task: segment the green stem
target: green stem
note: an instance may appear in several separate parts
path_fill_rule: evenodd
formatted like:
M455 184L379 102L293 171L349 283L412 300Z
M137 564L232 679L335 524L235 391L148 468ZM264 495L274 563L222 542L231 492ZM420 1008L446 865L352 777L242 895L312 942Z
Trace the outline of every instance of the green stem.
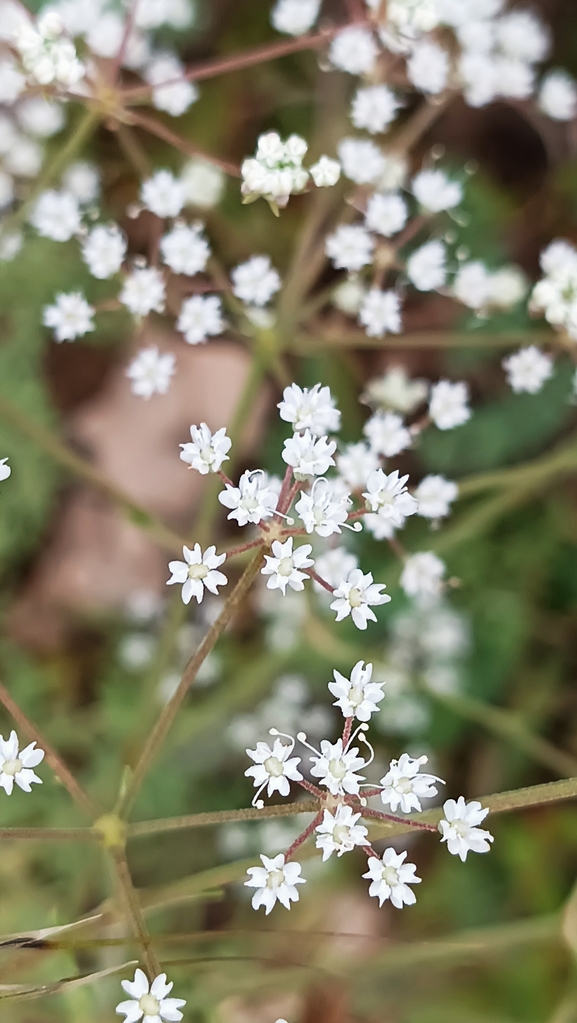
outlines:
M113 847L108 850L116 879L128 919L130 920L134 936L142 950L142 956L151 982L161 971L156 955L152 946L150 937L138 896L134 888L124 849L117 847Z
M209 813L200 813L171 818L133 823L128 825L127 834L129 838L141 837L186 828L192 828L203 827L231 822L259 820L268 818L293 816L302 813L317 813L319 805L318 801L306 799L296 803L282 804L267 806L262 809L249 808L237 810L226 810Z
M43 841L100 841L101 835L99 831L90 827L80 828L46 828L12 827L2 827L0 831L0 841L38 840Z

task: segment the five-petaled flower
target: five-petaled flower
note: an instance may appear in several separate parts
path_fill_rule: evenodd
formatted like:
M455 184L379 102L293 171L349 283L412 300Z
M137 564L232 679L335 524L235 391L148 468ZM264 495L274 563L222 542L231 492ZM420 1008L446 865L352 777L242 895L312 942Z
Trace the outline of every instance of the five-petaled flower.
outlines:
M213 594L218 594L218 587L227 584L227 577L221 572L217 570L226 558L226 554L217 555L215 545L209 546L204 553L197 542L193 549L183 546L184 561L171 561L168 567L172 574L166 585L177 584L182 585L182 600L187 605L194 596L199 604L203 599L206 588Z
M466 860L468 852L484 853L489 851L491 843L494 839L490 832L477 827L485 818L489 812L488 808L483 808L480 802L473 800L467 803L462 795L457 800L449 799L443 804L444 818L440 821L438 826L442 836L441 840L447 843L448 851L453 855L458 855L463 862Z
M167 983L167 977L165 973L158 975L150 984L146 974L137 967L133 981L123 980L120 985L131 998L116 1005L116 1013L125 1016L124 1023L159 1023L164 1020L168 1023L177 1023L184 1018L180 1008L186 1004L185 1000L177 998L168 997L173 987L173 982Z
M0 785L8 795L12 794L14 782L25 792L30 792L32 783L42 783L42 779L35 774L33 768L39 765L45 756L44 751L36 747L36 742L33 742L20 751L17 733L13 729L7 741L0 735Z
M244 884L257 889L252 898L252 905L255 910L263 906L267 916L278 900L285 908L290 909L291 901L298 901L299 895L296 885L305 883L305 879L300 877L301 867L300 863L290 862L286 863L284 854L280 853L273 858L261 855L262 866L252 867L247 870L250 877Z

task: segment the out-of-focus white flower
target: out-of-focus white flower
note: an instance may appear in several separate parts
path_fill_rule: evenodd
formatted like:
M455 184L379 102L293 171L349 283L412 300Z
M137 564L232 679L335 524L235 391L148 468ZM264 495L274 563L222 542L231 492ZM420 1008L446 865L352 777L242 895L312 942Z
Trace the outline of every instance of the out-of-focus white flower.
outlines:
M294 383L284 388L282 401L278 405L280 418L287 422L291 423L293 430L297 432L308 430L315 436L322 436L339 429L340 423L340 412L335 406L334 399L329 388L318 383L311 388L302 388Z
M369 381L361 399L367 403L380 406L405 413L409 412L424 401L428 392L428 385L426 381L421 379L410 379L403 365L393 365L383 376Z
M272 515L276 508L278 501L278 496L274 489L268 486L264 473L260 470L251 472L247 470L240 477L238 487L227 484L225 490L218 495L219 502L230 510L227 518L238 522L238 526L244 526L250 523L257 524Z
M437 794L436 782L442 781L435 776L425 773L420 773L420 768L429 761L425 755L414 759L404 752L399 760L392 760L387 773L380 781L380 785L384 787L379 795L384 805L389 806L392 813L396 813L399 805L403 813L409 813L414 810L422 811L421 799L431 798Z
M282 456L284 461L293 468L295 478L300 480L315 476L321 476L325 474L329 467L335 464L333 456L336 449L336 443L323 436L316 438L308 429L301 433L297 433L285 441Z
M404 226L407 220L408 214L407 204L400 194L393 192L384 193L375 192L369 198L366 209L365 220L366 227L370 230L377 232L385 237L390 237L400 231Z
M372 86L362 87L358 89L353 99L351 110L351 119L353 124L356 128L366 130L373 134L382 133L393 122L400 105L395 95L386 85L380 84Z
M62 104L48 99L40 95L27 97L21 101L16 110L17 120L25 132L41 138L48 138L61 130L65 122L65 114Z
M9 206L12 202L14 197L14 190L12 177L3 170L0 169L0 210L2 210Z
M378 513L381 518L390 522L392 526L401 528L404 524L405 518L416 513L418 504L414 497L408 492L406 485L409 475L399 476L398 469L386 475L379 467L371 473L367 481L367 489L363 494L367 507L370 511Z
M359 311L360 305L365 294L365 288L362 282L357 278L353 277L349 277L337 286L332 293L332 301L335 307L349 316L357 316Z
M417 515L434 520L440 519L450 514L451 504L458 496L458 487L456 483L438 475L427 475L419 484L413 493L418 503Z
M59 342L66 341L72 341L95 329L93 318L96 310L87 303L83 295L79 292L57 294L53 305L45 306L43 312L43 324L54 331L55 340Z
M143 78L153 87L152 94L152 102L154 107L176 117L181 115L199 98L199 91L194 82L185 80L183 66L175 54L167 52L154 55L144 70Z
M246 303L257 306L265 306L282 285L279 274L271 265L270 257L263 255L255 255L245 262L240 264L231 271L232 288L234 295Z
M67 241L80 230L81 222L80 211L77 198L70 191L58 191L50 189L41 193L33 208L30 218L30 222L40 235L62 242Z
M142 1023L159 1023L164 1020L168 1023L177 1023L184 1017L179 1008L187 1004L184 999L172 998L168 997L173 987L173 983L167 983L167 973L159 974L150 985L146 974L140 969L136 969L133 981L122 981L121 985L125 992L130 995L130 1000L119 1003L116 1007L116 1012L125 1016L124 1023L136 1023L142 1019Z
M441 840L447 842L448 851L453 855L458 855L464 863L469 852L484 853L490 851L490 844L494 839L489 832L477 827L488 815L489 810L483 808L481 803L475 800L467 803L462 795L457 800L449 799L443 805L444 818L440 821L438 826L442 836Z
M176 223L170 231L163 236L160 242L160 252L163 260L174 273L192 276L205 270L211 252L210 247L203 233L203 225L199 223L189 225L182 223Z
M296 885L305 883L305 879L300 877L301 865L293 862L285 863L285 856L280 852L276 857L270 858L264 855L260 856L263 866L248 868L250 879L244 882L246 886L256 888L252 901L252 908L257 909L263 905L267 916L278 900L285 908L290 909L291 902L298 901L299 895Z
M562 121L572 120L577 114L577 85L572 77L565 71L561 69L554 69L547 73L542 80L539 91L538 102L540 108L545 114L555 120Z
M353 569L346 578L341 580L333 595L334 599L330 606L336 613L336 621L340 621L350 615L355 626L361 630L365 630L369 621L377 621L376 616L372 610L372 606L376 606L389 602L390 596L380 592L387 587L383 584L374 584L372 573L363 574L360 569Z
M97 198L100 192L101 183L99 171L95 164L85 161L77 161L68 167L62 178L64 188L74 194L81 205L86 206L94 202Z
M184 561L171 561L168 566L172 577L167 581L167 585L177 584L182 586L182 600L187 605L194 596L199 604L203 599L207 589L214 594L218 594L218 587L227 585L227 577L218 569L226 559L226 554L217 555L215 545L209 546L204 553L197 542L193 549L183 546L183 553Z
M131 381L131 390L134 395L148 399L154 394L166 394L169 388L170 381L175 371L175 356L171 353L160 353L156 346L151 346L140 351L127 368L126 375Z
M393 457L411 446L412 438L401 417L395 413L378 411L364 424L363 432L367 438L372 449L387 458Z
M331 187L335 185L340 178L341 168L340 162L325 155L322 155L316 163L310 167L310 174L314 182L317 187Z
M334 66L353 75L361 75L371 71L378 55L378 47L372 34L369 30L359 26L352 25L340 32L333 40L329 49L329 58Z
M462 187L459 182L452 181L445 172L440 169L426 169L418 173L413 180L411 186L413 194L421 206L430 213L436 213L454 208L461 202L463 196Z
M371 265L375 243L373 238L362 226L345 224L338 226L335 232L326 237L325 250L327 255L337 269L345 269L351 271L357 271L366 265Z
M449 73L449 58L445 49L431 40L423 40L416 43L407 64L407 74L410 80L419 91L434 95L441 93L447 85Z
M365 328L368 337L381 337L388 333L399 333L401 329L401 319L400 298L397 292L391 289L383 291L376 287L372 287L366 294L361 305L359 313L359 321Z
M85 67L78 59L73 42L64 35L62 22L58 14L52 10L40 15L35 22L28 20L21 22L16 31L14 44L31 79L41 85L48 85L52 83L68 88L76 86L85 75Z
M451 429L468 421L471 415L471 411L468 404L469 396L467 383L461 382L453 383L443 380L432 386L429 405L429 415L436 426L443 430Z
M413 905L416 901L416 897L409 885L418 883L422 880L416 876L416 868L414 864L404 862L407 856L406 850L398 854L393 848L387 848L384 852L381 859L371 856L368 861L368 871L362 876L371 880L369 888L369 895L378 898L380 907L388 899L397 909L402 909L404 905Z
M185 200L184 188L181 181L174 176L170 171L162 169L157 171L143 183L141 190L141 199L146 208L159 217L163 218L170 217L176 217L182 210Z
M362 442L347 445L337 457L337 468L345 483L353 490L359 490L364 486L371 472L378 468L379 460L377 452Z
M485 265L479 261L473 261L461 265L453 282L452 290L455 297L465 305L473 309L482 309L489 304L491 296L491 276Z
M407 558L400 579L400 584L406 595L418 600L428 601L432 599L436 599L440 596L442 587L442 580L446 570L444 562L433 552L419 552Z
M508 309L520 302L526 294L528 289L528 281L520 268L515 266L506 266L491 273L489 279L489 305L502 309Z
M10 106L15 102L25 89L26 85L26 78L18 69L15 62L10 55L4 55L0 61L0 103Z
M320 8L321 0L277 0L271 12L271 23L276 30L290 35L297 36L305 34L312 26L317 19Z
M115 224L108 225L98 225L93 228L84 239L82 243L82 256L92 275L99 279L108 279L119 271L126 254L127 246L126 240L119 227Z
M508 381L514 393L524 393L536 394L541 390L545 382L553 375L553 361L551 357L543 352L535 346L527 346L503 360L503 366L506 372Z
M444 285L446 276L446 249L442 241L435 239L426 243L412 253L407 262L407 275L414 286L421 291L430 291L438 289Z
M30 792L32 783L42 783L42 779L35 774L33 768L39 765L45 755L44 751L36 747L36 742L32 742L22 750L19 750L19 740L16 732L12 730L7 741L0 735L0 785L8 796L12 794L14 783L24 792Z
M271 545L272 556L265 555L265 565L261 570L262 574L268 576L267 589L280 589L284 596L288 585L291 589L299 591L304 589L304 581L307 577L307 573L302 569L308 569L314 565L314 560L309 557L313 547L309 544L301 545L293 551L293 538L289 537L284 543L275 540Z
M192 425L190 429L191 441L181 445L180 458L203 475L213 472L218 472L224 461L229 459L228 452L232 445L231 439L227 436L225 426L213 433L204 421L200 426Z
M383 174L386 168L386 158L380 148L370 139L363 139L347 137L340 141L337 147L337 151L344 175L351 180L358 184L376 184Z
M550 46L550 36L547 28L533 12L527 9L516 8L503 14L496 22L495 30L497 42L504 53L509 57L531 64L540 62L547 56Z
M184 336L187 343L193 345L204 343L209 336L218 336L224 329L225 325L222 315L221 297L210 295L206 296L200 295L194 295L183 301L177 322L176 327Z
M352 668L350 680L336 670L333 671L334 681L327 684L331 694L337 698L334 705L340 708L345 718L355 718L363 722L369 721L372 714L379 710L378 705L385 695L383 691L384 682L379 683L371 681L373 669L373 665L360 660Z
M338 804L334 813L325 808L323 812L323 821L315 828L316 840L316 847L322 850L322 859L324 863L335 851L339 857L344 853L351 851L354 847L368 845L367 837L368 832L367 828L357 823L361 818L361 812L354 814L351 806L344 804Z
M160 312L164 311L165 297L165 283L161 272L155 267L136 267L126 277L121 291L119 295L119 301L128 308L133 315L140 317L146 316L153 311Z
M225 176L220 167L201 157L191 159L184 167L180 177L185 191L185 204L204 209L209 209L217 205L223 194L225 183Z

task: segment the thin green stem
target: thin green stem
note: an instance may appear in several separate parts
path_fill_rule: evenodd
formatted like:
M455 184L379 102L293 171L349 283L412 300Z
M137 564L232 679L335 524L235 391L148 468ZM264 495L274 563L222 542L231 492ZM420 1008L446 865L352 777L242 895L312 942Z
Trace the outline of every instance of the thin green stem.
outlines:
M225 810L208 813L200 813L165 819L139 822L129 824L127 828L128 838L136 838L180 829L204 827L239 821L248 821L291 816L302 813L316 813L318 809L318 800L307 800L294 803L273 805L258 809L252 807L238 810Z
M151 940L140 903L132 882L132 879L124 850L117 846L108 850L118 886L128 919L130 920L134 936L141 947L144 962L151 982L161 971Z
M235 164L206 153L170 129L162 122L150 117L132 111L130 115L130 123L137 126L161 139L189 157L201 157L219 167L227 174L236 177L240 177L240 168Z
M98 830L91 828L41 828L19 827L5 827L0 829L0 841L38 840L43 841L101 841L101 835Z

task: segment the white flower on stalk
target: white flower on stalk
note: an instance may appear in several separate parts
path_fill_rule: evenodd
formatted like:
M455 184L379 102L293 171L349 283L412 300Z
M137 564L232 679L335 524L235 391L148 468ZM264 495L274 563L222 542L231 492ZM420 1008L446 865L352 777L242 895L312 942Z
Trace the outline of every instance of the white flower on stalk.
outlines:
M395 413L379 411L369 418L363 427L363 431L372 449L378 454L388 458L393 457L410 447L412 443L412 438L401 417Z
M328 387L322 387L320 383L315 384L312 388L302 388L294 383L284 388L282 401L278 405L280 418L291 424L295 433L307 430L312 434L319 437L338 430L340 426L340 412L335 406L335 402Z
M61 242L67 241L81 229L81 215L77 198L69 191L58 191L50 189L41 193L34 206L30 218L30 222L40 235Z
M380 592L387 587L383 584L374 584L372 573L365 574L359 569L353 569L346 578L341 580L334 592L334 600L329 607L336 612L336 621L340 621L350 615L356 627L364 631L367 627L368 621L377 621L376 616L372 610L372 606L378 606L390 601L390 596Z
M365 296L361 305L359 313L359 321L365 328L366 334L370 337L381 337L388 333L399 333L401 329L400 299L398 293L393 290L382 291L377 287L372 287Z
M535 74L534 69L523 61L498 55L494 59L495 72L500 94L504 96L516 99L525 99L533 94L535 86Z
M180 458L203 475L213 472L218 472L224 461L229 459L228 452L232 445L231 439L227 436L225 426L213 433L204 421L200 426L191 425L190 429L191 441L180 445L181 449Z
M410 281L419 291L430 291L439 289L444 285L446 277L446 250L443 242L435 239L426 243L412 253L407 262L406 271Z
M72 341L78 337L84 336L88 332L94 330L94 320L95 308L88 304L80 292L57 294L53 305L45 306L43 310L43 324L54 331L54 337L57 342Z
M126 237L115 223L107 225L97 225L87 234L82 243L82 256L92 276L98 279L108 279L120 270L127 251Z
M379 710L378 704L384 698L383 687L385 683L372 682L373 665L369 663L365 665L365 661L358 661L352 668L350 680L335 669L333 673L335 680L328 683L328 688L332 695L336 697L334 705L340 708L345 718L356 718L360 721L365 722L369 721L371 715Z
M317 187L332 187L338 182L341 172L341 167L340 162L325 155L322 155L316 163L310 167L309 171L314 182Z
M315 571L321 578L331 586L336 587L342 578L348 575L353 569L358 568L358 558L343 547L335 547L328 550L317 558L315 564ZM332 596L320 584L313 580L313 589L326 599Z
M329 49L329 58L334 66L353 75L360 75L371 71L375 63L378 53L378 48L372 33L363 27L351 25L340 32L333 40Z
M407 74L409 79L419 91L434 95L441 93L447 86L450 65L447 50L430 40L422 40L414 46L410 57L407 62Z
M359 271L363 266L372 264L375 242L371 235L362 226L345 224L338 226L335 232L326 237L325 248L326 254L336 268L351 271Z
M514 393L524 393L536 394L542 389L546 381L553 375L553 361L551 357L543 352L535 346L528 346L504 359L502 364L506 372L508 381Z
M317 19L320 8L321 0L278 0L271 12L271 23L276 30L290 35L297 36L305 34L312 26Z
M423 402L428 394L428 382L421 379L411 379L403 365L392 365L383 376L369 381L361 400L367 403L391 409L400 412L407 413Z
M152 104L156 109L164 111L175 117L182 115L199 97L199 91L194 82L187 81L184 75L184 67L174 53L167 52L156 54L144 69L143 77L152 87Z
M15 34L14 44L20 55L24 66L33 81L41 85L58 84L68 88L76 86L85 74L85 67L78 59L73 42L65 37L61 17L54 11L47 11L34 22L27 19L20 23Z
M572 76L562 69L553 69L546 74L541 83L538 99L538 105L545 114L555 120L562 121L572 120L577 114L577 85Z
M388 771L379 784L383 787L380 796L384 805L390 807L391 812L395 814L399 806L403 813L407 814L414 810L422 812L421 800L434 797L437 793L436 783L442 781L438 777L425 773L420 773L420 767L428 762L426 755L414 759L404 752L399 760L392 760Z
M128 308L134 316L145 317L153 311L160 312L164 311L166 292L165 283L161 272L155 267L135 267L130 274L125 277L123 286L119 295L119 301Z
M336 442L328 440L327 436L315 437L308 429L301 433L296 433L285 441L282 456L284 461L292 467L296 480L302 480L314 476L322 476L330 467L336 465L333 456L336 449Z
M260 307L266 305L281 286L281 280L277 271L273 268L269 257L257 255L235 267L231 272L232 288L233 294L243 302Z
M344 482L353 490L359 490L365 485L369 476L379 465L379 457L375 450L362 442L346 445L341 453L337 455L337 469Z
M414 492L414 496L418 503L417 514L428 519L437 520L447 516L451 510L451 503L458 497L458 487L456 483L438 475L427 475L419 484Z
M247 755L254 761L254 765L245 771L245 776L252 777L257 791L253 800L253 805L259 808L263 805L259 797L266 785L268 798L276 791L283 797L288 795L290 790L290 781L301 781L303 776L297 768L302 758L290 756L294 750L294 739L287 745L283 744L277 737L271 748L266 742L260 741L256 743L256 749L246 749Z
M444 562L435 554L429 551L417 553L407 558L400 579L400 585L407 596L417 599L429 600L440 596L442 588L442 580L446 570Z
M250 523L257 524L272 515L276 509L278 501L278 494L266 484L266 478L261 470L252 471L248 470L241 475L237 488L227 483L225 490L221 491L218 496L219 502L227 508L231 509L227 517L230 520L236 520L239 526L244 526Z
M480 261L471 261L460 266L453 282L452 289L454 297L470 308L477 310L482 309L490 303L492 288L491 276L485 265Z
M303 569L311 568L314 564L314 560L309 557L313 547L309 544L300 545L293 551L293 537L291 536L283 543L277 540L273 542L271 548L272 556L265 555L266 564L261 570L262 575L269 576L267 583L267 589L280 589L283 595L286 595L287 587L299 591L304 589L304 580L309 577Z
M421 206L429 213L436 213L454 208L461 202L463 195L462 186L457 182L451 180L445 172L439 169L427 169L418 173L414 179L411 186L413 194Z
M510 57L526 63L537 63L545 59L550 47L550 36L547 28L531 10L517 8L502 15L495 23L496 36L499 47Z
M99 195L101 187L101 179L99 171L96 165L87 161L77 161L68 167L62 178L64 188L75 195L81 205L87 206L96 201Z
M192 276L205 270L211 252L209 244L203 234L203 225L198 222L192 225L178 223L166 234L160 240L160 252L163 260L174 273Z
M299 895L296 885L305 883L305 879L300 877L301 867L299 863L292 862L286 863L284 854L280 853L272 859L261 853L260 859L263 865L249 868L247 872L251 878L244 882L245 886L252 887L257 889L252 898L252 907L256 910L264 906L266 916L270 913L278 900L286 909L290 909L290 903L298 901Z
M369 889L369 895L378 898L380 907L386 899L391 901L392 905L399 909L406 905L413 905L416 901L416 897L409 885L420 883L421 879L416 876L416 865L409 863L405 863L407 852L396 853L394 849L390 847L384 851L381 860L371 856L368 861L368 871L362 877L372 880Z
M340 141L337 147L337 151L344 175L357 184L376 184L384 173L386 169L386 158L380 148L370 139L361 139L354 137L346 137Z
M217 569L226 559L226 554L217 555L215 545L209 546L204 553L197 542L193 549L183 546L184 561L171 561L168 566L172 577L167 581L167 585L177 584L182 586L182 597L183 603L188 604L193 596L199 603L203 600L206 589L214 594L218 594L218 587L227 585L227 577Z
M242 181L241 192L246 197L245 201L250 202L262 195L270 202L280 206L285 206L291 194L304 191L310 175L301 165L308 147L304 139L293 134L284 142L276 132L270 132L259 136L255 157L244 159L241 169Z
M158 975L149 985L149 981L142 969L136 969L133 981L121 980L121 985L125 992L130 995L130 1000L119 1003L116 1007L116 1013L126 1016L124 1023L155 1023L162 1021L169 1023L178 1023L184 1016L179 1009L187 1003L184 999L172 998L168 997L173 987L173 983L167 983L167 977L165 973Z
M378 468L371 473L367 481L367 489L363 494L368 510L378 513L381 518L390 522L392 526L402 528L407 517L417 512L418 503L408 491L406 485L408 475L400 476L397 469L387 475L382 469Z
M481 802L474 800L468 803L461 795L457 800L449 799L443 805L444 818L440 821L438 826L442 836L441 840L447 842L448 851L453 855L458 855L464 863L469 852L484 853L490 851L490 843L494 840L491 834L477 826L484 820L489 813L489 809L483 808Z
M36 742L33 742L20 751L17 733L13 729L6 741L0 735L0 785L5 791L7 795L11 795L15 782L24 792L31 792L31 783L42 783L42 779L35 774L33 768L39 765L45 755L44 751L36 748Z
M510 309L524 298L528 289L528 282L522 270L514 265L501 267L501 269L491 273L489 279L490 292L489 303L499 309Z
M343 747L343 739L338 739L336 743L332 744L327 740L322 740L320 744L320 752L313 750L315 756L309 758L312 764L310 772L311 776L319 780L320 785L326 787L333 796L343 796L347 794L358 794L360 789L360 783L365 780L363 775L356 773L368 763L360 756L358 747ZM297 738L306 744L306 733L298 733Z
M340 493L335 490L334 481L329 482L323 478L317 478L313 483L310 493L302 493L294 508L302 521L307 533L315 532L318 536L327 537L341 532L341 527L347 520L351 500L349 494L345 492Z
M186 163L181 174L181 178L185 191L185 197L186 205L195 206L202 209L211 209L219 202L225 187L225 175L221 168L212 162L200 157L196 157Z
M162 169L157 171L143 183L141 190L141 199L146 208L160 218L175 217L180 213L185 201L184 188L181 181L175 177L169 170Z
M468 403L469 398L468 385L463 382L452 383L445 380L441 380L431 388L429 407L429 414L434 424L441 430L451 429L461 425L468 421L472 415Z
M8 457L4 457L6 458L0 459L0 481L4 481L6 479L10 476L12 471L10 466L7 464L8 460Z
M208 337L220 335L224 329L225 323L222 314L221 298L213 295L204 296L200 295L193 295L183 301L177 322L176 327L184 336L185 341L189 344L194 345L206 342Z
M366 209L365 220L366 227L371 231L375 231L385 237L390 237L400 231L406 223L408 215L408 208L406 202L399 193L393 191L385 193L374 192L369 198Z
M381 133L392 123L400 106L399 102L393 92L384 84L359 88L354 96L351 109L351 119L354 126L359 129L365 129L372 134Z
M148 399L154 394L166 394L169 388L170 381L175 372L175 355L169 352L161 353L155 345L139 351L126 370L126 375L131 381L131 391L136 396Z
M344 804L338 804L334 813L324 808L323 821L315 828L316 840L316 847L322 850L322 858L323 862L329 859L334 851L338 857L358 846L368 845L367 835L368 829L356 822L361 818L361 812L354 814L351 806Z

